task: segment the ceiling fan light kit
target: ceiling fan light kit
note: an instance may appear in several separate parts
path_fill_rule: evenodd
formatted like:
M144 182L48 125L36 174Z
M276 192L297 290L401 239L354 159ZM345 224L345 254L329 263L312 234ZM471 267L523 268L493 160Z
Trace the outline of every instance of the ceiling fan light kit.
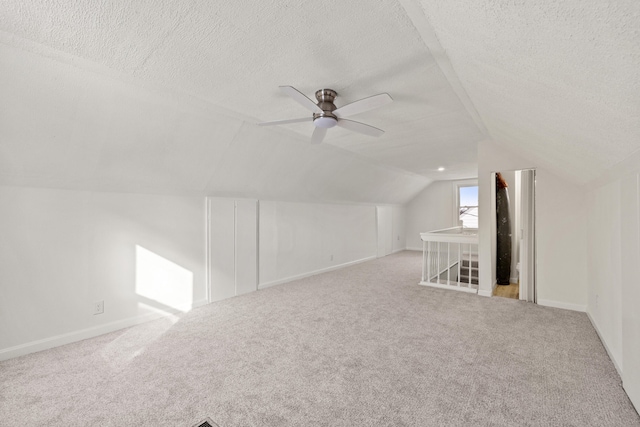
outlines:
M344 119L346 117L357 114L377 108L393 101L387 93L383 93L359 100L339 108L334 104L334 100L338 96L337 92L331 89L322 89L315 92L317 104L296 89L290 86L279 86L282 91L304 107L313 113L312 119L315 129L310 140L314 144L322 142L328 129L337 126L359 133L377 137L383 134L382 130L363 123ZM309 121L309 118L299 118L260 123L260 126L277 125Z

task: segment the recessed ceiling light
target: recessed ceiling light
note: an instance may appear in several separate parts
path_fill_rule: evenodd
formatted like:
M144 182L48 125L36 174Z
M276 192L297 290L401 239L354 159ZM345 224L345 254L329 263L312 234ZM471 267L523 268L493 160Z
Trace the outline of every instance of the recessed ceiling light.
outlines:
M445 170L445 168L444 167L440 167L436 170L440 171L440 172Z

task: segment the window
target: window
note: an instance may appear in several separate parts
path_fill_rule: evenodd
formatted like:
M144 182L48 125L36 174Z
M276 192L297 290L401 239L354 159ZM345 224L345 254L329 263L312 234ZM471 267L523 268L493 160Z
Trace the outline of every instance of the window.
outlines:
M456 192L456 208L455 212L457 216L455 219L456 225L461 225L465 228L478 228L478 188L477 181L457 182L455 186Z

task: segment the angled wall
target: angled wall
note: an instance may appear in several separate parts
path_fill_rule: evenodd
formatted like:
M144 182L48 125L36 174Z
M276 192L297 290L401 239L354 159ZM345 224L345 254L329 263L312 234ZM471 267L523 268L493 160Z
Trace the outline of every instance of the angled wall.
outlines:
M21 48L3 43L5 35L0 30L0 59L1 86L0 121L0 185L151 194L165 194L336 203L377 203L400 204L410 199L431 181L427 178L392 167L330 144L311 145L308 138L285 128L268 128L256 126L258 120L215 105L198 97L142 82L94 63L23 41Z
M588 253L589 257L588 302L587 312L612 360L621 375L625 390L637 409L640 408L640 313L637 306L640 299L640 289L637 284L640 273L640 155L636 154L614 168L602 177L589 185L587 194L588 204Z

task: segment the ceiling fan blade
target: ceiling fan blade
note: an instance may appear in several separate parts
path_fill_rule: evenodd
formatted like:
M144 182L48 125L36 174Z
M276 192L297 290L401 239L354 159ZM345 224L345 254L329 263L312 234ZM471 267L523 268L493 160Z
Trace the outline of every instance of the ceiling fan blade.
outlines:
M341 107L333 111L333 114L339 118L346 117L361 113L380 107L393 101L390 95L386 93L375 95L370 97L361 99Z
M311 140L311 144L318 144L322 142L327 132L327 128L324 128L316 127L312 135Z
M317 113L323 113L322 109L316 105L316 103L296 89L290 86L280 86L281 91L285 93L304 107L312 112Z
M266 126L279 125L293 123L312 121L314 119L311 117L307 117L303 118L291 119L283 120L266 122L258 123L259 126Z
M380 129L374 127L363 123L345 119L338 119L337 125L348 130L371 136L378 137L385 133Z

